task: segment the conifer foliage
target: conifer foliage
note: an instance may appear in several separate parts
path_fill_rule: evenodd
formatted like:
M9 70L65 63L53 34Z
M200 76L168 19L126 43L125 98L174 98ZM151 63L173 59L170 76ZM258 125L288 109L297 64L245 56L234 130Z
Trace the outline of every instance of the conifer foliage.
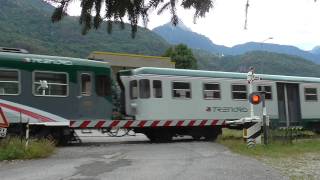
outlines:
M123 18L128 17L131 27L132 37L134 37L137 30L137 26L140 19L142 19L144 25L146 26L148 19L148 15L150 11L156 9L159 15L165 10L169 10L171 14L171 21L174 26L178 23L178 17L176 11L176 7L178 4L185 9L195 8L194 21L199 17L204 17L207 12L213 7L213 0L45 0L49 2L58 4L58 6L53 13L51 18L52 22L56 22L61 20L66 14L67 9L69 4L74 1L81 1L81 13L79 21L83 28L81 33L86 34L90 29L94 28L98 29L100 26L102 21L104 20L108 21L107 25L107 29L108 33L112 33L112 21L119 22L118 24L123 28L124 26Z

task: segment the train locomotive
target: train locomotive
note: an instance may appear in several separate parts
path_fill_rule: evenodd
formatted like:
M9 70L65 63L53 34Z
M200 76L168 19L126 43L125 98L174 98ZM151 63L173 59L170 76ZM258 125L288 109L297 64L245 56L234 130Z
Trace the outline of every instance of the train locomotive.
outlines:
M27 123L31 125L31 134L36 137L51 136L59 141L66 142L74 138L74 129L103 129L107 131L116 128L122 128L131 129L138 133L143 133L152 141L170 141L174 136L188 135L196 139L214 140L221 132L222 127L226 127L226 122L249 116L248 88L247 73L242 73L145 67L120 71L115 78L108 63L99 61L83 59L30 54L22 52L0 52L0 106L10 122L9 133L18 133ZM320 87L320 78L272 75L259 74L260 80L255 81L253 87L255 91L264 91L266 99L267 112L274 127L290 125L299 126L316 131L320 130L320 103L318 99L318 91ZM254 106L256 115L260 115L262 110L260 106Z

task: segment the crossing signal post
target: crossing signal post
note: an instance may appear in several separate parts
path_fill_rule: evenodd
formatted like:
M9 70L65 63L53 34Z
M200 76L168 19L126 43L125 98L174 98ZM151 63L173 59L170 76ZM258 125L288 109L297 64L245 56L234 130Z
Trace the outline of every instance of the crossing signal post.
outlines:
M242 124L244 128L243 129L243 137L246 139L248 147L252 147L256 144L260 144L261 143L262 123L263 122L264 144L267 145L268 143L268 130L269 122L267 118L267 114L265 102L265 89L262 90L262 92L253 92L253 82L256 80L261 80L261 78L255 75L255 71L254 67L250 67L250 69L248 73L247 74L247 79L249 86L249 93L250 111L250 117L245 117L238 120L230 121L226 123L231 124ZM259 104L262 103L263 113L263 119L262 121L260 116L254 116L254 106ZM263 88L265 88L264 85Z
M269 128L269 123L267 119L267 114L265 102L265 93L263 92L252 92L249 96L249 102L253 105L257 105L261 103L262 102L263 115L262 119L263 123L263 128L264 140L264 144L266 145L268 144Z

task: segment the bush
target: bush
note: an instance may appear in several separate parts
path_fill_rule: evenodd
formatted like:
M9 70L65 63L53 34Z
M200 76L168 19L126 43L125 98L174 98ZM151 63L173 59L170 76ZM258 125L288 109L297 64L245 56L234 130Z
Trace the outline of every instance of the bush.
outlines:
M55 149L55 145L53 141L46 139L34 140L30 140L29 143L28 147L25 146L26 142L27 141L23 140L22 141L18 138L9 138L0 141L0 160L26 159L43 158L44 158L49 156L54 153Z

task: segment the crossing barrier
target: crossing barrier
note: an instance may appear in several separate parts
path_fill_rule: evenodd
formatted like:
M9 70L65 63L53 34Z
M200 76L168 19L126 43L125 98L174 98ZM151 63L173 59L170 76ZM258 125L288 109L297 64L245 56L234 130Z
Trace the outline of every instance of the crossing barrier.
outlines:
M261 144L262 125L262 120L260 117L256 116L254 117L250 117L242 118L238 120L232 121L228 121L227 124L242 124L243 126L243 137L246 142L247 142L247 146L250 148L254 147L257 144Z

